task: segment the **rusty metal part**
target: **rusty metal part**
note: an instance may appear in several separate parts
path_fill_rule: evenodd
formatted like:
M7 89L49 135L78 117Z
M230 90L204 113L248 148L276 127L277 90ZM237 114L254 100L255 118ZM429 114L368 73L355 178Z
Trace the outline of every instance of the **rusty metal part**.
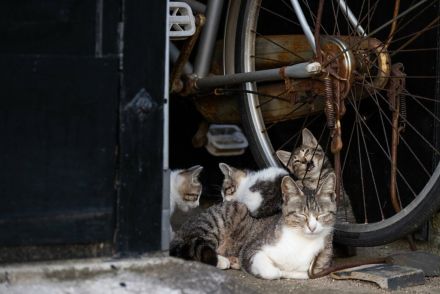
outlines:
M369 38L365 39L360 42L356 38L352 38L341 36L341 37L349 46L353 46L353 50L357 63L356 69L359 74L369 76L372 69L376 72L373 78L369 83L376 88L384 89L388 82L391 70L391 65L390 56L385 45L377 39L373 38Z
M209 123L204 120L202 120L199 124L197 131L192 138L192 146L195 148L200 148L206 145L207 141L207 135L209 128Z
M341 98L344 99L349 93L354 74L357 64L355 57L347 44L340 38L327 36L322 38L322 43L321 48L325 56L324 60L327 61L333 60L326 68L327 72L332 75L332 77L342 81L348 81L341 87L340 92ZM338 58L333 58L338 55Z
M360 260L353 261L349 261L339 264L333 265L317 273L313 273L314 265L316 258L315 258L311 267L309 268L308 273L310 279L314 279L323 277L333 272L345 269L359 266L364 265L373 264L392 263L392 259L389 257L381 257L377 258L371 258Z
M320 31L322 15L323 12L324 0L319 0L318 10L317 13L316 18L314 31L314 35L316 51L316 60L320 63L322 63L322 55L320 43Z
M331 78L327 75L323 80L324 85L325 89L325 107L324 111L327 119L327 127L330 129L334 129L335 125L336 116L336 112L334 103L333 92L333 84Z
M395 34L397 26L397 17L399 12L400 4L400 0L395 0L394 6L393 17L393 21L391 25L391 29L388 37L385 43L385 47L388 48Z
M427 25L426 27L419 31L409 39L403 44L399 47L397 49L393 50L394 52L392 55L396 54L398 52L406 47L410 44L416 39L422 35L422 34L431 29L439 22L440 16L439 16L436 18Z
M336 178L336 184L335 182L336 190L336 203L339 204L341 197L342 191L342 187L341 183L342 183L341 163L340 155L340 151L338 151L334 153L334 166ZM339 139L341 138L341 134L339 131L338 137Z
M258 89L262 114L265 122L270 123L287 120L292 120L323 111L325 107L325 87L321 80L309 79L295 80L289 79L289 81L264 83L258 84ZM345 109L344 98L354 77L354 71L364 74L368 74L368 70L378 67L380 69L375 72L376 77L371 82L374 87L384 88L390 76L389 56L382 43L376 39L370 38L361 41L358 37L338 36L340 40L348 45L358 42L352 56L346 55L330 65L333 70L331 76L334 82L334 89L340 86L341 98L339 113L343 114ZM256 42L255 65L257 70L279 67L302 62L313 59L313 52L304 35L266 35L257 37ZM198 110L207 121L219 123L236 123L240 121L240 113L237 98L241 94L237 92L235 97L231 96L222 97L213 95L209 96L198 96L193 99ZM222 45L220 41L217 45L211 68L214 74L223 74L222 67L223 62L221 51ZM341 53L341 46L334 42L322 39L321 48L325 55ZM359 99L366 97L369 91L353 91L359 96L354 98ZM349 60L353 61L354 56L354 66L350 67L351 74L344 64ZM186 88L190 88L192 80L188 79ZM307 102L303 107L299 107L300 103ZM335 81L340 78L338 86ZM279 99L274 99L273 96L279 96ZM348 77L347 81L342 80Z
M397 194L397 147L399 143L400 128L399 127L400 105L400 99L399 97L405 88L405 75L403 72L403 65L400 63L392 65L391 75L396 78L390 79L388 90L388 96L390 104L390 108L392 112L392 129L391 152L391 160L390 183L390 197L392 205L395 211L399 212L402 208L399 200Z
M282 67L280 70L280 75L281 77L284 81L285 82L286 94L292 103L296 103L297 97L295 93L293 84L292 79L286 76L285 71L285 67Z
M170 83L171 87L171 93L177 93L181 92L184 88L184 84L181 80L181 78L185 64L188 62L190 54L191 54L194 47L199 36L206 19L202 14L197 14L195 17L196 29L195 33L185 41L185 43L182 48L179 56L172 70Z

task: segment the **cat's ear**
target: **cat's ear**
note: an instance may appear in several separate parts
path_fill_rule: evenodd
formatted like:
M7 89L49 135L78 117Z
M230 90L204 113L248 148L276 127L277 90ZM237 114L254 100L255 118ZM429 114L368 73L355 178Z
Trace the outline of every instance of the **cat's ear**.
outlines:
M233 170L234 168L230 166L225 163L219 163L219 167L225 177L232 177L233 173Z
M311 131L306 128L305 127L302 131L302 145L303 145L310 148L316 148L318 144L318 142L314 136L311 132Z
M294 197L299 197L304 196L304 194L294 180L289 176L284 176L281 183L281 187L283 198L284 203L287 203L289 199L293 198Z
M219 167L225 177L233 178L239 175L244 175L245 173L245 172L241 170L228 165L224 163L219 163Z
M335 173L331 172L333 173L328 174L325 178L321 179L321 183L318 189L317 194L318 195L330 195L332 201L335 200L336 196L335 189L336 191L336 177Z
M191 173L192 182L194 183L198 183L199 181L199 176L202 170L203 170L203 166L197 165L194 166L189 168L188 171L189 172Z
M290 159L291 157L291 152L286 151L282 150L277 150L276 153L276 155L283 165L287 167Z

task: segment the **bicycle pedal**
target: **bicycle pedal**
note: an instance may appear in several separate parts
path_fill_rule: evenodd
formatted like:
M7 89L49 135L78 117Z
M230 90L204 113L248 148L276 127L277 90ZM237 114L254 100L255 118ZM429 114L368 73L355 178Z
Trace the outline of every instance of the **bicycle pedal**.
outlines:
M245 150L248 146L248 142L242 131L238 126L234 125L228 125L212 124L209 128L207 134L207 143L205 146L209 153L215 156L234 156L243 154Z
M196 27L195 26L195 19L191 7L187 3L181 2L169 2L169 35L172 40L181 40L193 35L195 32Z

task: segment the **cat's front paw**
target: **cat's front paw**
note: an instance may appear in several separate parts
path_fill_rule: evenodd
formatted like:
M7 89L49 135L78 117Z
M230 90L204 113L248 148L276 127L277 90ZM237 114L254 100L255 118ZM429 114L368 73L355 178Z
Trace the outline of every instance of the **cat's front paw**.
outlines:
M231 268L231 264L228 258L224 257L220 255L218 255L217 258L218 258L217 265L216 267L223 270Z
M230 268L239 270L241 268L239 260L239 258L233 256L229 256L231 257L228 257L228 259L230 263Z

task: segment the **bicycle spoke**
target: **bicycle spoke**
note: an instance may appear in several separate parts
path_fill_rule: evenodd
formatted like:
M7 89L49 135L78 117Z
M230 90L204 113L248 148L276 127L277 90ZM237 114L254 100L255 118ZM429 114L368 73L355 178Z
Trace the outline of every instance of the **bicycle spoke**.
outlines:
M262 37L262 38L278 47L285 50L289 53L299 58L303 61L306 61L303 57L292 51L286 48L280 44L274 41L258 32L254 31L251 32L255 33L258 36Z
M302 1L307 7L312 20L315 25L316 23L316 15L312 10L307 0L302 0ZM326 30L321 23L320 27L324 32L324 33L328 35L328 34Z
M425 166L420 159L416 154L411 147L404 138L405 137L399 136L399 140L401 140L405 145L410 152L414 157L419 164L420 166L428 177L428 179L431 175ZM384 115L385 118L388 122L391 127L392 125L392 123L390 119L389 119L381 108L377 100L377 96L376 95L374 100L373 98L373 100L378 107L380 113ZM390 154L391 153L387 153L389 157ZM385 137L386 138L387 138L386 134ZM388 145L388 149L389 151L389 147Z
M261 6L260 7L261 9L275 16L279 17L279 18L284 20L295 25L299 26L300 24L294 21L287 17L265 7Z
M356 116L359 117L359 121L364 125L378 146L382 151L384 155L388 158L389 161L391 161L391 158L387 153L376 137L373 132L363 119L362 117L355 107L352 108L356 111L355 112ZM399 168L397 168L397 172L408 188L413 194L414 198L417 194L418 193L415 193L411 186L401 172ZM353 101L349 100L350 104L352 104L352 102Z
M358 157L360 168L359 170L360 172L361 187L362 193L363 208L364 216L364 223L368 223L367 210L365 193L365 189L363 171L362 156L360 148L359 127L359 118L357 115L356 120L356 131L357 141L358 153ZM354 104L353 107L357 107Z
M412 123L409 122L406 118L402 117L401 118L424 142L436 153L439 155L440 155L440 151L431 144L418 130L414 127ZM377 92L379 98L380 98L392 109L393 109L392 105L389 102L380 92Z

